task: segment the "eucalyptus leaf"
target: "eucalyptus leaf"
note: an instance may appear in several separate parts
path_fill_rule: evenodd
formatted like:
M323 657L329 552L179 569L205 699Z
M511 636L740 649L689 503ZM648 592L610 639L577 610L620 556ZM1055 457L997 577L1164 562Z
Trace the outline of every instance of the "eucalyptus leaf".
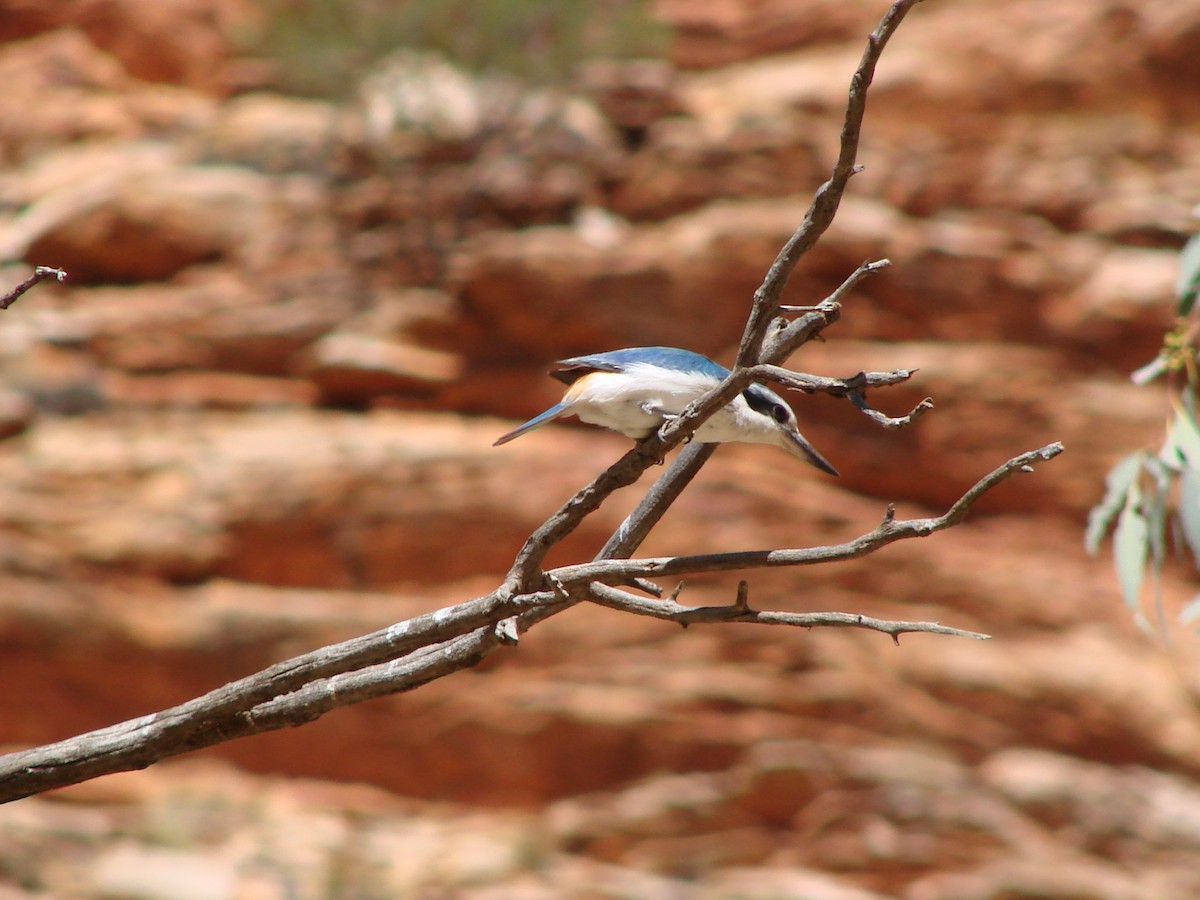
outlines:
M1194 307L1200 288L1200 234L1196 234L1185 244L1180 257L1180 269L1175 291L1178 302L1178 315L1187 316Z
M1161 468L1165 468L1176 474L1186 462L1185 458L1175 439L1175 428L1167 426L1163 444L1155 458L1156 464Z
M1114 518L1126 504L1126 495L1142 467L1145 454L1141 450L1125 457L1115 464L1106 477L1106 491L1102 501L1090 510L1085 537L1085 547L1090 554L1095 555Z
M1185 540L1197 564L1200 568L1200 467L1194 467L1190 464L1183 470L1180 480L1179 503L1179 519Z
M1183 456L1176 446L1171 431L1169 433L1162 449L1159 454L1146 454L1143 460L1144 470L1151 477L1156 490L1160 493L1165 495L1169 490L1175 475L1181 466Z
M1141 510L1141 492L1135 482L1129 489L1124 506L1118 519L1114 535L1114 560L1119 582L1126 605L1132 609L1138 609L1149 551L1150 536L1147 521Z
M1193 468L1200 469L1200 427L1190 413L1182 405L1176 405L1176 414L1171 426L1171 441L1179 450Z
M1165 556L1165 540L1167 521L1167 502L1170 487L1169 478L1162 477L1166 470L1157 459L1153 459L1154 466L1148 466L1154 476L1142 498L1140 510L1146 524L1148 541L1155 577L1160 576Z

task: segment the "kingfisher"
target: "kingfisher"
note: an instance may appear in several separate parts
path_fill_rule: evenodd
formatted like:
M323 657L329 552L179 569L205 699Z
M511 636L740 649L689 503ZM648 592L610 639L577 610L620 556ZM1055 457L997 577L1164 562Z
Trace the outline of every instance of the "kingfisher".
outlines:
M561 360L548 373L568 386L562 401L497 439L492 446L499 446L561 417L574 415L586 423L602 426L639 441L648 437L728 376L729 370L699 353L671 347L634 347ZM702 443L741 442L773 444L832 476L840 474L799 431L793 410L779 395L760 384L754 383L701 424L692 438Z

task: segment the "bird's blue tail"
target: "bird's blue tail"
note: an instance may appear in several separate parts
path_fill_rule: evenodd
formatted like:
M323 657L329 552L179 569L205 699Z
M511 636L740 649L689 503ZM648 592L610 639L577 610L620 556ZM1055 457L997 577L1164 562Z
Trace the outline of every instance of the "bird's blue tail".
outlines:
M493 446L498 446L504 444L561 416L569 412L567 405L562 402L550 408L494 441Z

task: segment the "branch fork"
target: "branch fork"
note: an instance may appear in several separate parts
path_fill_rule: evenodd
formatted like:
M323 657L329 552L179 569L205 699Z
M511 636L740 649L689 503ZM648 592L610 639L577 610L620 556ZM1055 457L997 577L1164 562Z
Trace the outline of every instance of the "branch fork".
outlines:
M985 639L986 635L926 622L893 622L842 612L794 613L751 609L744 580L731 606L689 606L678 603L682 581L666 599L651 579L692 573L817 564L863 556L896 541L925 536L960 523L978 498L1007 478L1063 451L1058 443L1013 458L981 479L938 518L898 520L891 505L878 527L855 539L835 546L630 559L650 531L715 450L715 445L694 443L684 447L591 562L543 570L546 554L617 490L633 483L653 464L689 437L700 423L758 377L804 392L820 391L845 397L886 428L908 424L932 406L925 400L904 418L892 419L867 407L866 390L906 381L914 370L879 373L861 372L847 379L823 379L779 367L794 351L840 318L843 300L862 279L887 267L887 259L862 263L835 292L814 307L783 306L780 298L792 270L831 224L849 180L859 169L856 159L868 88L885 44L917 0L896 0L873 32L851 81L838 158L829 179L819 187L803 220L776 257L754 297L733 370L721 384L654 435L633 448L571 498L528 537L500 586L489 594L288 660L177 706L59 742L0 757L0 803L114 772L143 768L172 755L256 733L301 724L342 706L411 689L474 665L543 620L586 600L630 613L674 621L683 626L721 622L812 627L859 627L892 635L917 632ZM38 268L28 281L0 300L3 309L40 280L65 277L58 269ZM651 600L622 589L631 586L655 596Z

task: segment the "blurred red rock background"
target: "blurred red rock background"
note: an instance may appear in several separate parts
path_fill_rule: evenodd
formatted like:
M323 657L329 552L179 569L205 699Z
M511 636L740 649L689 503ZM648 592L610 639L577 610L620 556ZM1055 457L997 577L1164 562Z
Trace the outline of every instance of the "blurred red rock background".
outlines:
M931 0L915 9L886 52L872 91L857 175L833 229L792 278L787 302L816 303L867 257L894 263L853 293L838 324L792 363L820 375L919 366L912 383L874 397L896 415L929 394L938 408L908 431L887 432L830 398L796 398L803 429L844 474L834 483L764 447L724 447L644 548L650 554L832 543L871 529L892 500L903 516L939 512L979 476L1015 454L1061 439L1068 453L991 494L962 528L841 566L754 575L750 598L761 607L930 619L994 634L990 642L737 626L688 630L587 607L556 617L483 666L408 694L338 711L313 724L0 808L0 892L6 897L445 897L1168 898L1200 895L1200 676L1193 633L1173 625L1170 645L1140 633L1121 603L1109 563L1083 554L1082 525L1115 458L1157 441L1170 410L1160 390L1131 386L1126 373L1152 357L1171 318L1171 286L1200 192L1200 7L1175 0ZM884 5L876 0L657 0L648 13L668 34L659 59L593 59L552 89L470 70L413 50L358 70L355 89L333 101L286 94L275 62L243 41L274 13L247 0L2 0L0 10L0 255L6 287L40 264L67 269L69 286L41 285L0 316L0 741L12 748L51 741L174 704L296 653L490 590L531 528L627 446L618 436L562 425L494 450L490 440L557 396L544 364L577 353L647 343L680 344L729 361L754 289L833 162L849 76ZM637 498L627 490L559 550L556 560L587 558ZM683 599L721 603L734 579L695 579ZM1168 609L1197 590L1181 568L1164 585Z

